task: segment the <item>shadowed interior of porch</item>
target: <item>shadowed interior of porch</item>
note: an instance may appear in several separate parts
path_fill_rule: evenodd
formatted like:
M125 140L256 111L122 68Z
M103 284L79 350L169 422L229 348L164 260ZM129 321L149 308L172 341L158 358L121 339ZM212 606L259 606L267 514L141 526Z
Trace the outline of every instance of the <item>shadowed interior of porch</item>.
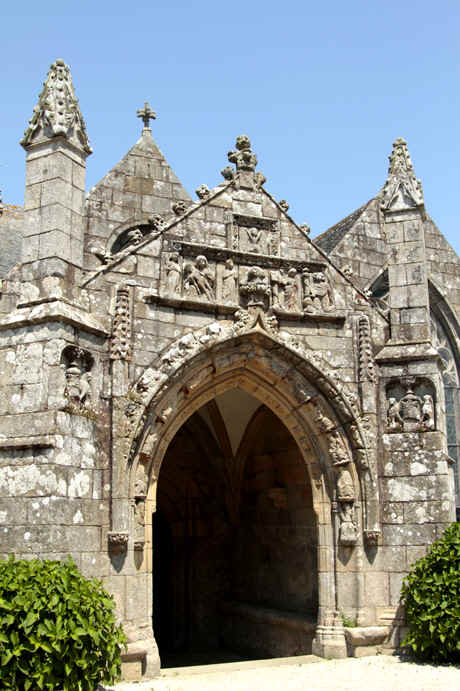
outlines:
M317 550L317 529L307 468L293 437L278 417L258 400L239 388L220 395L195 412L183 425L170 443L160 470L157 493L157 509L153 517L153 577L154 599L153 622L163 667L230 661L259 657L273 657L309 654L316 621L318 601Z

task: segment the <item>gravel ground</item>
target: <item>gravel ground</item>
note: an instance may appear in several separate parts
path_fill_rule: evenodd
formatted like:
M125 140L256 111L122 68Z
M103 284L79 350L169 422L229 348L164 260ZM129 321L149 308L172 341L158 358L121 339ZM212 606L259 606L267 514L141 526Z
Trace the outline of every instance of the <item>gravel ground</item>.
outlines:
M339 689L343 691L375 690L396 691L405 691L460 690L460 667L444 665L438 666L402 661L397 657L389 656L373 656L357 659L332 660L305 664L299 664L292 660L289 664L278 664L274 661L266 662L257 662L242 669L230 669L225 665L221 665L222 671L191 673L189 668L184 672L165 670L161 677L153 681L140 683L121 683L109 688L118 691L199 691L291 691L303 689Z

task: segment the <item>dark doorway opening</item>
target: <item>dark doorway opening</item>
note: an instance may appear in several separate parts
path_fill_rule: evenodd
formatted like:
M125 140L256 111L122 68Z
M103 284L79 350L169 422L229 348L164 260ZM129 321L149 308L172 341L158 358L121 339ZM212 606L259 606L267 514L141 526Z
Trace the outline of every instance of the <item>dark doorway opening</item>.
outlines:
M307 470L296 443L284 425L270 410L241 391L230 396L221 396L193 415L178 431L165 454L159 476L157 492L157 510L152 519L153 555L154 630L163 667L212 663L310 653L317 607L316 525ZM245 420L243 404L247 407Z

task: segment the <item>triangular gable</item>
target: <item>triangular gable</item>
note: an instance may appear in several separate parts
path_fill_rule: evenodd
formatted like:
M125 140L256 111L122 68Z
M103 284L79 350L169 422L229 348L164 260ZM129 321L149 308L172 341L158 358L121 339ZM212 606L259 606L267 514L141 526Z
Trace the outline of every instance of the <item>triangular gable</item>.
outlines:
M88 234L91 242L91 236L97 236L99 243L105 245L109 239L112 245L118 228L122 228L129 224L147 224L149 218L158 215L166 219L174 214L174 205L181 201L185 207L192 202L190 196L177 177L153 139L149 129L144 128L141 137L127 153L90 191L87 196ZM103 249L110 251L110 246Z

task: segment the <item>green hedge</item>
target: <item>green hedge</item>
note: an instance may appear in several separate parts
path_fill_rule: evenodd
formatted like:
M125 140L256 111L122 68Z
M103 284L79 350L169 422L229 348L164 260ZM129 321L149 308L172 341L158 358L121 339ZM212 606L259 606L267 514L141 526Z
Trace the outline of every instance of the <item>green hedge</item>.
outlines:
M84 578L70 558L65 562L42 560L16 560L12 557L8 560L0 561L0 688L5 690L24 691L39 689L58 691L93 691L101 682L112 683L119 677L121 667L121 648L126 641L123 631L116 623L114 613L114 601L97 580Z
M410 647L417 657L434 662L460 662L460 522L452 524L438 541L433 544L428 554L416 562L403 584L401 598L407 613L409 631L402 644Z

